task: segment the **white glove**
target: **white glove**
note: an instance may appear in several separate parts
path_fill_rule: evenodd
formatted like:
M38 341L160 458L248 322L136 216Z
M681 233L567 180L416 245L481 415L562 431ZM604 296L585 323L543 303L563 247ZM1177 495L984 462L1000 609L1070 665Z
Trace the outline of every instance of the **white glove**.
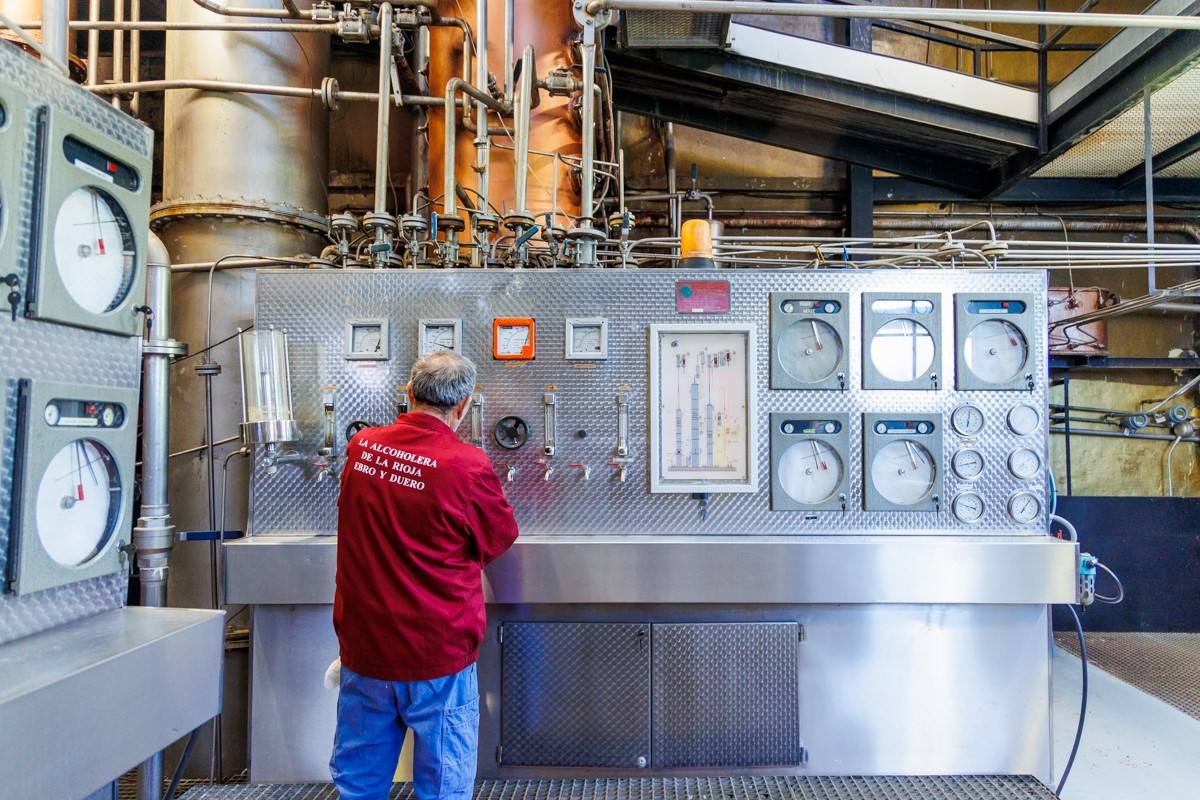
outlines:
M341 662L340 657L334 660L329 666L325 672L323 681L325 689L334 689L340 687Z

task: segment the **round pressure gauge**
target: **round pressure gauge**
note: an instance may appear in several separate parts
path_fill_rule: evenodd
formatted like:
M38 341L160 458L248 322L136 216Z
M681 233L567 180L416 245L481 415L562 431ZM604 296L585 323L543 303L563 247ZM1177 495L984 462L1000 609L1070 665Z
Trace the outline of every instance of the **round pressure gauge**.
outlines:
M840 337L833 327L821 320L805 319L796 322L789 326L779 338L777 351L780 365L790 377L804 383L817 383L830 377L836 370L842 358L843 346Z
M42 545L48 555L60 565L71 567L83 565L92 560L104 550L116 532L121 510L122 487L116 461L105 446L91 439L79 439L69 443L58 451L49 462L38 484L36 507L36 529Z
M925 374L933 364L935 349L934 340L928 329L919 323L908 319L893 319L879 328L871 339L870 356L873 367L885 378L898 382L910 382Z
M1040 424L1040 413L1030 405L1021 404L1014 407L1009 411L1007 418L1008 425L1011 431L1020 436L1026 436L1036 431Z
M968 449L959 451L953 456L951 465L954 472L958 477L964 480L972 480L976 478L982 473L984 466L984 460L982 454L976 450Z
M870 467L871 480L877 492L886 500L895 505L914 505L929 495L935 485L936 471L933 457L921 444L905 439L889 443L877 452Z
M117 308L125 301L133 281L136 255L133 230L127 217L116 201L102 191L89 187L81 187L69 194L59 208L54 226L54 260L61 280L69 296L84 310L97 314L107 313Z
M829 500L841 484L843 473L843 464L836 450L827 443L816 439L804 439L793 444L784 452L779 463L779 479L781 488L795 501L807 505L816 505Z
M1008 513L1013 520L1021 524L1027 524L1036 520L1041 513L1041 506L1039 500L1033 495L1027 492L1020 492L1013 495L1008 502Z
M57 402L50 402L45 406L43 414L45 423L50 426L57 426L61 418L61 412Z
M980 323L967 334L964 346L964 355L967 366L979 379L991 384L1005 384L1017 377L1025 366L1029 355L1028 344L1022 331L1011 323L1004 320L991 319Z
M982 516L985 508L983 499L977 493L969 492L956 496L952 504L952 509L956 518L965 523L973 523L979 520Z
M1021 448L1012 452L1008 458L1008 466L1011 473L1017 478L1028 479L1037 475L1041 469L1041 459L1034 450L1027 448Z
M975 436L983 429L985 420L983 413L978 407L971 405L961 405L952 412L951 423L955 431L964 436Z
M528 441L529 431L527 424L524 420L516 416L507 416L498 421L494 429L494 439L499 446L508 450L514 450L520 448Z

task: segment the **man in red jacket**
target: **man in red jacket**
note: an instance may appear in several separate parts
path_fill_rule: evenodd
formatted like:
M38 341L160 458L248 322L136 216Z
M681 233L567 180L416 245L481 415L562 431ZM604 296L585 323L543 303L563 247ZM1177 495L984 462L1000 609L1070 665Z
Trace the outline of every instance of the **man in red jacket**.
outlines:
M479 709L475 664L485 625L481 569L507 551L519 533L512 509L484 452L460 441L454 432L467 413L476 377L475 365L448 350L423 357L413 367L408 392L412 410L389 426L365 429L348 442L340 493L334 624L340 644L341 669L338 714L331 773L343 800L387 800L407 727L414 731L413 781L420 800L468 800L472 796L477 757Z

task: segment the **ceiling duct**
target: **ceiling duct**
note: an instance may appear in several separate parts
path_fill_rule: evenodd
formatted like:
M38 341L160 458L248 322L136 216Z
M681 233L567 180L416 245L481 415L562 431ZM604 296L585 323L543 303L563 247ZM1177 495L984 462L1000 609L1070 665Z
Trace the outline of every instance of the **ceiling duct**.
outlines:
M725 47L731 16L726 14L706 13L692 13L673 11L624 11L621 16L621 44L627 48L720 48Z

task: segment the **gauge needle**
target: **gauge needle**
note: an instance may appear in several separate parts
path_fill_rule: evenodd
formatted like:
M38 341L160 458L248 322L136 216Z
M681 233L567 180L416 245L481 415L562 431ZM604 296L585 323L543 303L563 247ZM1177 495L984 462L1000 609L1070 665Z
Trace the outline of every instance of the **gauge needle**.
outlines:
M815 440L810 440L814 455L814 459L821 469L826 470L828 469L826 462L821 457L819 448Z
M905 440L905 444L909 454L913 469L918 469L919 465L917 459L917 455L915 449L911 443Z
M99 196L93 192L92 198L92 202L97 245L100 255L105 255L105 247L101 225L101 215L99 205Z
M821 351L823 348L823 344L821 341L820 333L815 320L810 320L815 339L816 349Z

